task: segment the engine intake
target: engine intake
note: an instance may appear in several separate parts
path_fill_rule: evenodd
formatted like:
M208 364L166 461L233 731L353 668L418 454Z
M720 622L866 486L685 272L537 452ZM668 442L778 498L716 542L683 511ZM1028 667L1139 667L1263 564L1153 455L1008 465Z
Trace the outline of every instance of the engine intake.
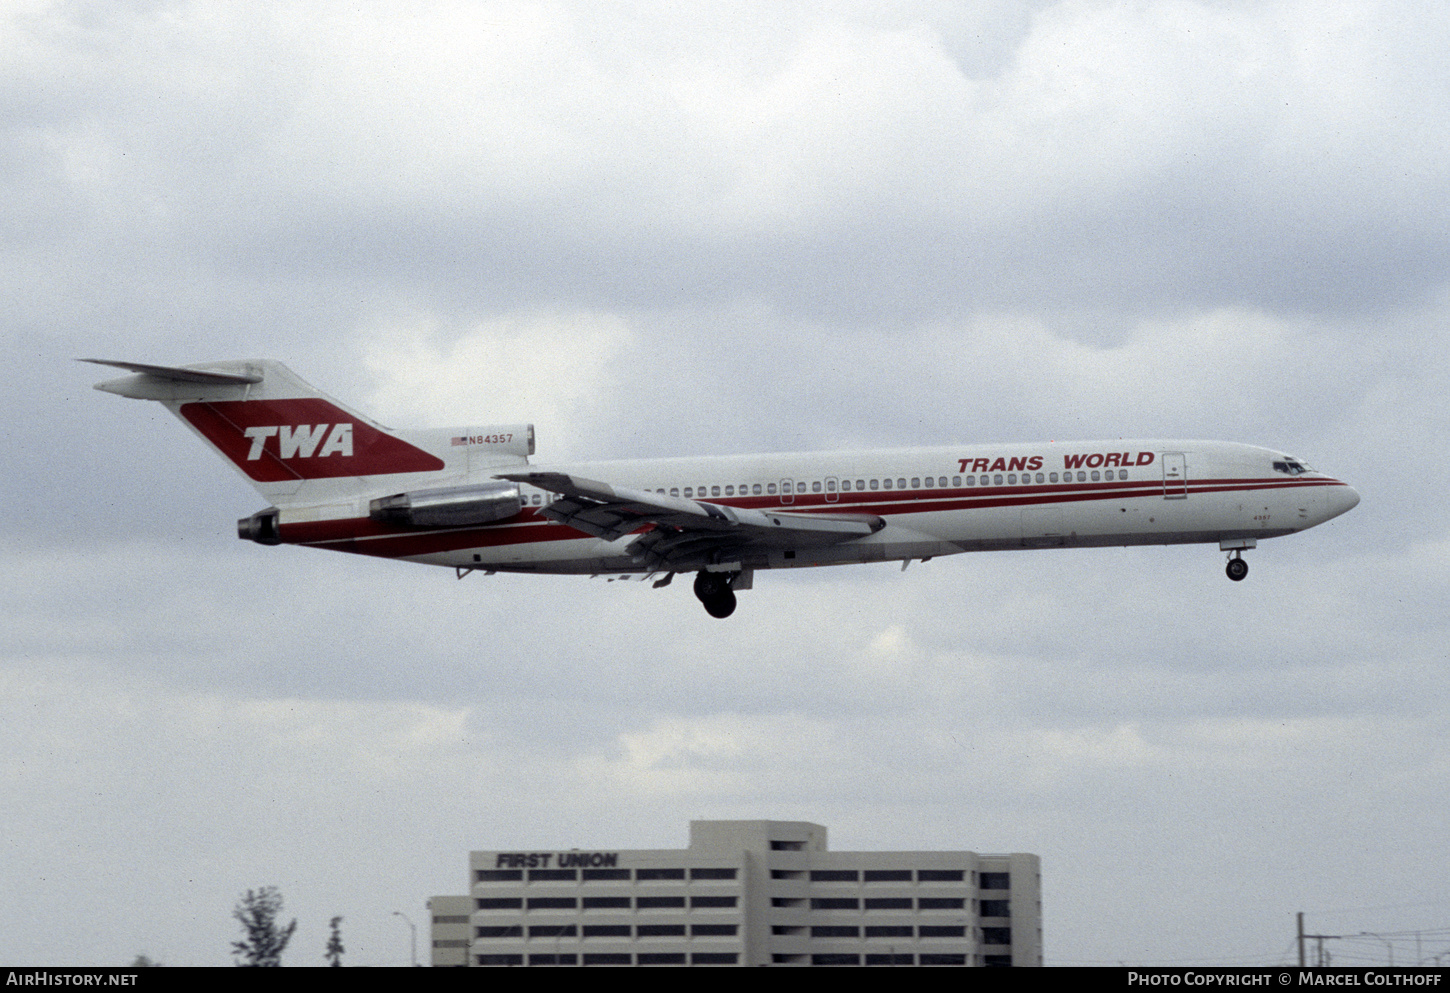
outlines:
M269 508L238 521L238 538L244 540L250 540L263 545L281 545L279 525L279 512L277 508Z
M369 516L373 519L419 528L463 527L490 523L506 520L520 513L524 502L518 484L507 482L483 484L406 492L371 500Z

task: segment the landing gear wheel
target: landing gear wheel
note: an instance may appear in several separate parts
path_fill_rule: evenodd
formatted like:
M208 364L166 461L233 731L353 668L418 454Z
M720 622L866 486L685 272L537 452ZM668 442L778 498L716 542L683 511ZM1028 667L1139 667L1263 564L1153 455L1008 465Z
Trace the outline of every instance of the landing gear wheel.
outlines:
M712 617L722 619L729 617L734 611L737 605L737 598L733 591L726 588L723 593L702 602L706 610Z
M701 571L696 576L693 586L694 593L702 602L717 596L723 591L730 590L730 581L728 575L724 573Z
M1229 560L1226 567L1226 573L1229 579L1236 582L1241 581L1248 575L1248 563L1241 558L1236 557Z
M722 619L731 615L736 607L736 597L732 587L735 574L717 573L702 571L697 574L694 584L694 593L711 616Z

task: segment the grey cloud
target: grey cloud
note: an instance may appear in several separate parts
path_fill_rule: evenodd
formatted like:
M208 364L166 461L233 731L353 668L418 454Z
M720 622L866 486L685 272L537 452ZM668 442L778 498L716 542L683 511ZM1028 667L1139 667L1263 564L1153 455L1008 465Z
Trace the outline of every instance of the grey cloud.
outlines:
M1444 696L1445 528L1440 509L1446 383L1444 18L1396 5L1079 4L661 5L623 12L563 4L400 11L311 3L264 15L201 5L70 5L9 14L0 37L0 265L8 420L0 444L4 621L0 742L12 850L2 888L27 895L25 916L0 920L6 961L223 962L236 894L275 881L315 935L333 912L356 924L360 961L397 965L403 945L390 911L462 886L464 852L491 843L677 846L690 816L799 817L830 824L834 848L980 847L1043 853L1050 961L1280 961L1294 913L1357 905L1365 891L1443 891ZM270 355L361 410L448 425L488 414L490 377L517 376L498 402L537 408L543 460L1133 435L1222 436L1289 449L1354 482L1366 499L1348 518L1254 551L1250 582L1228 585L1212 547L1037 553L760 577L728 625L706 619L685 589L567 579L483 577L237 542L232 524L262 501L163 411L91 391L84 355L166 363ZM605 352L587 371L544 384L491 361L485 345L512 337L564 356L584 343ZM73 910L97 901L136 908L133 922L75 945ZM1420 925L1437 905L1351 914L1346 929ZM464 386L432 389L398 358L415 344ZM1189 905L1193 930L1162 926Z

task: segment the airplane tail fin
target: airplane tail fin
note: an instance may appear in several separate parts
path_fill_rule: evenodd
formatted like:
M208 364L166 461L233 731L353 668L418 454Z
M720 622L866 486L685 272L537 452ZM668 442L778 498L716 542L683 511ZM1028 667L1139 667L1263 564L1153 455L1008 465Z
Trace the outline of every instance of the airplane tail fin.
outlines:
M335 502L395 488L439 485L485 465L524 465L533 450L533 425L512 425L501 428L400 433L387 428L312 387L281 363L268 360L221 361L182 367L171 367L93 359L81 360L121 368L133 374L96 384L96 389L126 397L160 401L246 478L264 496L278 506Z

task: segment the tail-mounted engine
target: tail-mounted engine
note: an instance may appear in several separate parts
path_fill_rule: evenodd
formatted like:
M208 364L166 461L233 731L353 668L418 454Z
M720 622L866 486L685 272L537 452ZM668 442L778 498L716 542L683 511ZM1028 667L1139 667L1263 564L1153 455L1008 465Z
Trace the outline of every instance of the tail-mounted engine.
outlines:
M372 519L419 528L466 527L506 520L520 513L523 503L519 485L509 482L493 482L483 484L406 492L371 500L369 515Z
M249 517L238 520L238 537L243 540L249 540L265 545L281 545L279 525L279 510L274 507L256 513Z

